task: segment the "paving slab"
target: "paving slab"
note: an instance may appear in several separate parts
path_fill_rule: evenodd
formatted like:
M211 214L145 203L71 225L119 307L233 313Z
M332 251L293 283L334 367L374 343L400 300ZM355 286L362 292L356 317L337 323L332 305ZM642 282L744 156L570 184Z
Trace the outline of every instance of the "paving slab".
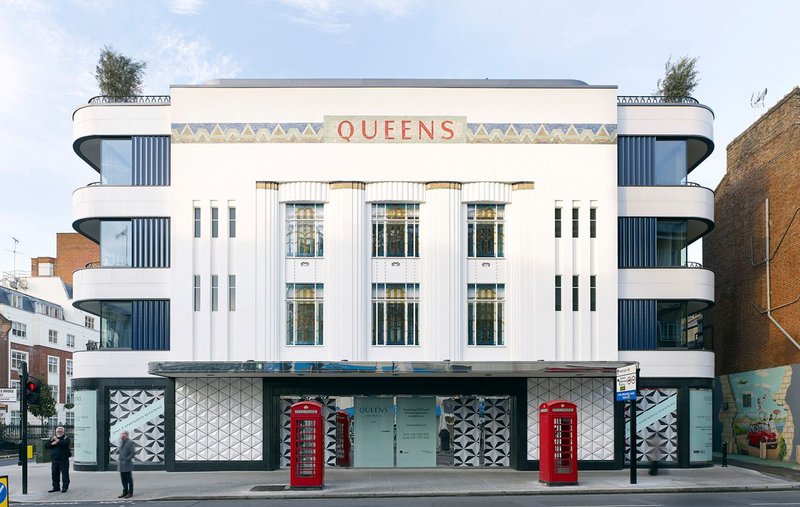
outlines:
M723 491L800 490L800 482L766 475L757 471L734 466L714 467L694 469L661 469L656 477L648 475L646 470L639 470L637 485L629 485L629 470L601 471L583 471L579 473L579 484L572 486L547 486L538 482L538 473L501 469L327 469L325 477L326 486L321 490L299 490L257 491L252 488L287 486L290 473L286 470L263 472L243 471L195 472L134 471L135 498L141 500L238 499L412 497L429 496L459 496L525 494L564 494ZM0 475L8 475L12 502L26 503L49 502L82 502L115 500L122 490L118 472L71 472L71 484L68 493L46 493L50 486L50 464L30 464L28 495L21 495L21 468L17 466L0 466Z

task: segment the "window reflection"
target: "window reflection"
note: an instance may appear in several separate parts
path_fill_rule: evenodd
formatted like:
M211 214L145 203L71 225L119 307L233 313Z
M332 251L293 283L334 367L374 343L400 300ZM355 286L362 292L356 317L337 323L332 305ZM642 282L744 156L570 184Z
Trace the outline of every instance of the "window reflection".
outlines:
M132 344L132 303L129 301L107 301L101 303L101 348L131 348Z
M105 185L132 185L132 143L131 139L105 139L101 141L101 160L100 164L101 174L101 183Z
M685 302L672 301L659 301L657 307L657 348L669 348L686 347L687 305Z
M101 258L101 266L106 267L131 267L131 221L103 221L101 224L101 236L100 240Z
M682 185L686 183L687 173L687 142L684 140L656 140L655 147L655 185Z
M684 266L686 262L687 250L687 220L675 220L657 219L657 248L658 266L663 267L677 267Z

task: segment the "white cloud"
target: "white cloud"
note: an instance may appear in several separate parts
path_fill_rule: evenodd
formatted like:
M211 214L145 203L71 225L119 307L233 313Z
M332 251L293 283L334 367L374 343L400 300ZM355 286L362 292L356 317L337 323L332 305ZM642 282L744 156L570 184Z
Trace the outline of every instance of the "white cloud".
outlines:
M281 4L299 11L303 14L301 15L282 14L288 19L296 23L307 25L325 33L338 34L345 32L351 28L352 24L342 19L356 15L376 14L392 18L405 16L417 0L278 0Z
M351 28L351 24L332 21L320 20L301 17L288 14L282 14L281 16L295 23L306 25L325 33L332 34L338 34L346 32Z
M166 93L170 84L189 84L198 83L217 78L230 78L238 76L241 71L241 66L231 54L214 51L204 39L196 38L176 32L173 28L160 30L153 40L153 49L147 54L145 59L148 63L147 76L145 80L149 93Z
M184 15L192 15L197 13L203 5L204 0L171 0L169 4L169 10L175 14Z
M4 0L5 6L25 11L34 12L40 12L44 11L49 10L50 6L45 2L41 0Z

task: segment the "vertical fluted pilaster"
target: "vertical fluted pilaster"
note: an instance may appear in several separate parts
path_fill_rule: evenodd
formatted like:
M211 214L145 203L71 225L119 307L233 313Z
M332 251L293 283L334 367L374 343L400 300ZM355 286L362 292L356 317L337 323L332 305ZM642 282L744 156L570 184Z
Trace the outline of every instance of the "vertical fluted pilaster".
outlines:
M255 267L256 279L256 360L280 360L281 330L281 318L282 284L281 269L285 248L282 241L283 232L279 202L278 184L271 182L256 182L256 263Z
M466 252L464 246L466 234L460 183L436 182L426 184L425 203L421 205L420 213L421 303L420 313L421 331L420 343L424 347L426 360L460 360L466 343Z
M369 338L367 331L369 296L369 266L368 262L369 232L368 216L365 198L365 184L360 182L335 182L330 184L329 200L326 209L326 274L325 287L326 323L326 339L331 360L363 360L366 356L366 349Z
M508 280L506 291L509 310L509 331L507 340L512 349L512 358L517 361L532 361L542 358L537 356L537 340L553 340L552 336L538 337L534 335L536 307L535 288L535 274L536 252L534 224L536 224L535 207L535 195L533 183L517 183L512 186L512 201L506 212L508 228L506 239L508 250Z

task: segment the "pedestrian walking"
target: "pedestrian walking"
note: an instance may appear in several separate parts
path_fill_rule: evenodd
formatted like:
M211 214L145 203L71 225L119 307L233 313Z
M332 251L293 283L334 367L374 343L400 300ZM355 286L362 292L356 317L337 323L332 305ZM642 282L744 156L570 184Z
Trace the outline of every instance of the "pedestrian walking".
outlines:
M63 426L57 426L55 433L51 438L49 442L45 443L45 448L51 449L51 471L52 489L47 492L58 492L67 493L70 484L69 469L69 458L71 455L69 437L65 434L65 430Z
M127 431L120 432L120 441L117 452L118 469L120 473L123 490L122 494L117 498L130 498L133 496L134 486L132 473L133 469L133 459L136 451L134 442L129 439L129 435Z

